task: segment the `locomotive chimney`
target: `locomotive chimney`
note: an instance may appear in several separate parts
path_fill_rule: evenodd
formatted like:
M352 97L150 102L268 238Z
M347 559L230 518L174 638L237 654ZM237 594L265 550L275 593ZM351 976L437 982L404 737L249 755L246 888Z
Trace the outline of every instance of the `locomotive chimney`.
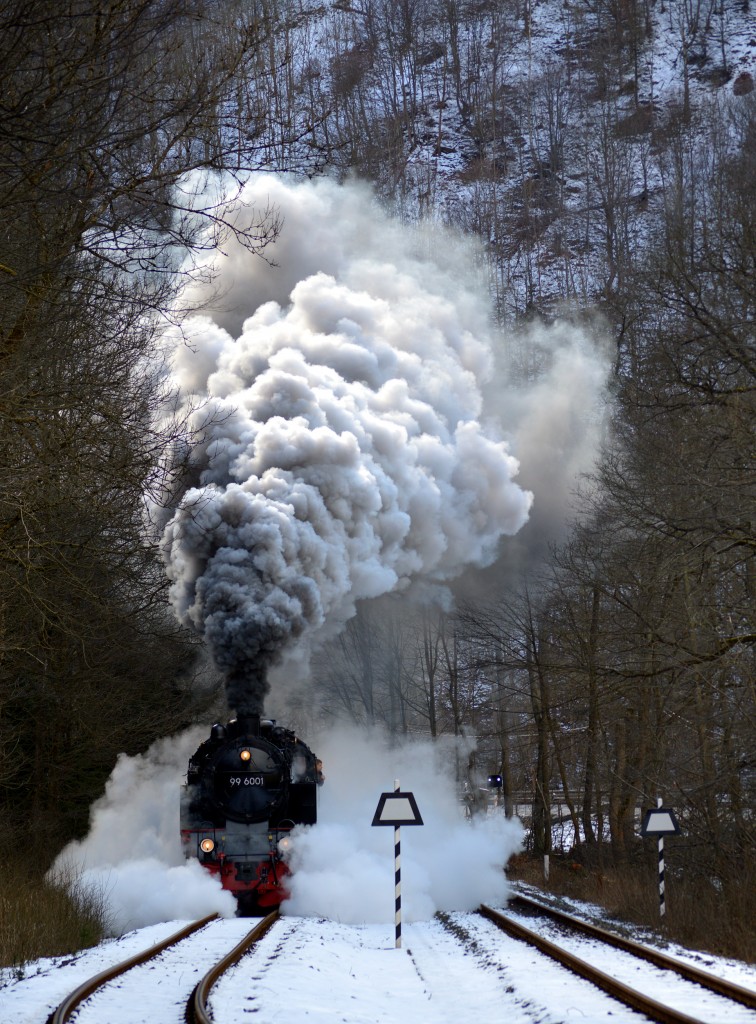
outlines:
M244 713L237 716L238 727L240 734L251 736L260 736L260 714Z

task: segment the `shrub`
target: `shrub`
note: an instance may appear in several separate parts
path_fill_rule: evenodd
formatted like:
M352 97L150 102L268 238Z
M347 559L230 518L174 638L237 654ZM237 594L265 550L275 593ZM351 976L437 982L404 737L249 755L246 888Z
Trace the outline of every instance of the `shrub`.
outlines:
M85 886L80 878L62 875L47 877L24 866L11 859L5 859L0 862L0 966L23 968L24 964L37 958L67 954L100 943L106 928L106 909L104 895L101 891Z

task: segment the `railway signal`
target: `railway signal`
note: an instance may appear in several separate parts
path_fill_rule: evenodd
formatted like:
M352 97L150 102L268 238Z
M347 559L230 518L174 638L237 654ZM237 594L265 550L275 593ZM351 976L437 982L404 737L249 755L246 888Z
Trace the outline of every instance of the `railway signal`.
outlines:
M413 794L409 792L400 792L399 781L395 780L393 793L382 793L371 826L394 826L395 872L395 948L401 948L401 866L400 829L401 825L423 825L423 821Z
M641 835L645 837L656 835L658 842L658 877L660 918L664 918L666 911L665 884L664 835L680 834L680 828L672 808L664 807L661 798L657 798L657 808L646 811L641 826Z

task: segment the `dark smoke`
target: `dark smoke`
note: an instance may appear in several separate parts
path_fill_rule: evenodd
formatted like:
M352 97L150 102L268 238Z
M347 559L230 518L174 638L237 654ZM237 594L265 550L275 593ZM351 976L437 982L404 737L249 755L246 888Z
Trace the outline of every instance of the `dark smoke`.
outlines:
M274 268L236 248L215 256L215 267L231 313L220 310L189 324L191 345L177 345L173 370L188 409L201 405L194 420L203 437L194 454L193 480L165 531L162 545L177 614L205 636L215 661L227 674L231 707L261 713L268 669L294 651L305 660L314 645L338 632L355 611L355 602L397 592L418 600L448 600L448 584L468 567L492 564L502 535L515 533L527 519L531 496L513 482L518 466L492 424L483 421L482 387L493 371L486 302L467 278L470 254L453 235L439 234L435 258L421 255L423 237L380 214L366 190L324 182L293 185L268 177L250 180L236 215L243 219L248 205L278 204L284 219L282 234L270 254Z

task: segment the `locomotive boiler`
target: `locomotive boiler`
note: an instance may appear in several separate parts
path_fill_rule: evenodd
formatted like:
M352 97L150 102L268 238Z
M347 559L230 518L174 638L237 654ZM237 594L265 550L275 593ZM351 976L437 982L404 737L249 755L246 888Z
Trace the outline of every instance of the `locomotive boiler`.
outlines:
M221 885L235 895L241 915L266 913L287 897L286 880L289 870L283 857L290 842L289 834L296 825L314 825L317 818L317 790L324 780L321 763L295 733L257 715L246 715L211 727L210 735L190 758L181 804L181 837L185 856L197 858L204 868L219 878Z

